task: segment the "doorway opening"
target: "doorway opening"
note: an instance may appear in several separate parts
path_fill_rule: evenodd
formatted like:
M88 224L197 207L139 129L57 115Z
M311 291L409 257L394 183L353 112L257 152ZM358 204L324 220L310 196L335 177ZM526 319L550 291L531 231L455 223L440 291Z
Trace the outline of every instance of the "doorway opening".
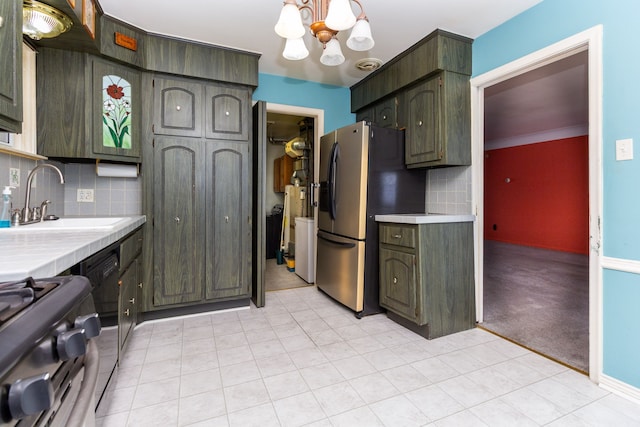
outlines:
M583 372L588 373L593 381L598 381L602 347L599 313L601 278L599 255L602 181L600 167L602 141L601 130L601 87L602 75L601 26L586 31L472 79L473 165L473 197L478 220L476 230L476 277L477 319L481 326ZM495 147L487 146L492 124L489 98L520 79L525 80L545 71L545 67L558 67L569 64L565 71L581 66L584 74L586 120L579 126L557 125L553 130L531 129L519 135L521 143ZM570 214L558 212L549 198L552 193L567 184L562 178L543 181L539 178L553 169L548 153L565 148L582 151L581 160L569 157L557 170L567 174L566 164L579 165L581 170L567 176L581 176L581 182L577 186L581 200ZM547 163L542 162L526 177L523 170L532 165L538 155L546 150ZM536 206L537 214L525 208L537 190L540 194L542 206ZM573 247L559 241L564 232L579 233L572 241ZM580 356L576 358L566 340L577 338ZM557 224L560 217L580 224ZM561 85L553 93L561 98L565 86ZM515 331L516 316L523 326L519 331ZM542 108L552 109L558 106L557 101ZM561 333L552 341L550 332ZM520 157L521 167L512 169ZM502 169L505 165L513 171L509 173ZM544 131L549 133L546 138L539 137ZM554 314L553 304L560 306ZM497 325L506 318L505 326ZM514 208L514 198L520 199ZM503 202L510 193L511 200Z
M265 167L266 181L264 198L266 219L265 235L265 292L313 285L315 281L315 227L314 187L316 168L317 142L322 131L318 112L306 108L276 105L267 103L266 113L266 128Z

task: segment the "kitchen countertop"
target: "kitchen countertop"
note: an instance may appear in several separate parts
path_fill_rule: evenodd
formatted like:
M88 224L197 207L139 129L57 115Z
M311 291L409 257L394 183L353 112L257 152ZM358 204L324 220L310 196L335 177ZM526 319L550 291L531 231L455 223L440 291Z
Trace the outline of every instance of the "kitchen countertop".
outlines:
M146 218L143 214L136 216L128 216L110 229L38 230L34 229L28 230L29 225L21 226L19 230L10 229L0 230L0 281L20 280L30 276L36 278L52 277L60 274L72 266L122 238L146 222Z
M475 222L475 216L468 214L460 214L456 215L450 214L440 214L430 213L428 214L397 214L375 215L375 221L380 222L412 224L444 223L463 222Z

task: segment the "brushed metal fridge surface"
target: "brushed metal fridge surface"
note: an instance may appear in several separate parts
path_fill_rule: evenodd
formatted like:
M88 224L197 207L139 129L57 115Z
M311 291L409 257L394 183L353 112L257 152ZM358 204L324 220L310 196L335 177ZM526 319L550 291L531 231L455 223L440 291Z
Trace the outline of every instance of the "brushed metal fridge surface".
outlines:
M323 255L317 259L316 282L318 287L330 296L356 312L362 312L364 308L364 276L365 242L342 237L319 230L317 242L318 253Z
M319 195L316 284L320 290L355 311L358 317L380 312L379 297L378 228L374 218L376 214L425 212L425 198L426 171L418 169L407 170L404 164L404 133L400 130L380 128L359 122L322 136L320 146Z
M320 204L334 204L325 208L321 207L318 216L318 228L337 235L361 240L366 238L367 181L369 156L369 127L363 122L359 122L352 125L345 127L326 135L321 138L319 179L321 184L320 194ZM331 167L332 153L335 160Z

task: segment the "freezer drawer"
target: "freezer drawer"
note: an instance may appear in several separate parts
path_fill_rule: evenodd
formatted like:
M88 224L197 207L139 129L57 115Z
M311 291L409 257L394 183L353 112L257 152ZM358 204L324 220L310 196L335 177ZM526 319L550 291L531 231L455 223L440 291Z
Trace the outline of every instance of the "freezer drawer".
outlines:
M333 298L356 312L361 312L364 308L364 276L365 242L341 237L319 230L317 242L317 253L316 286Z

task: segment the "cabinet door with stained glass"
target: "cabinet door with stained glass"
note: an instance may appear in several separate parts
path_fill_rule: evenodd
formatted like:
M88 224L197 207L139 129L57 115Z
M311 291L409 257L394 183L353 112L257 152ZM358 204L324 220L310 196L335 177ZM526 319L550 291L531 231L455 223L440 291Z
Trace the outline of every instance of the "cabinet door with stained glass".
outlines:
M113 156L122 157L122 160L139 161L140 155L141 115L140 72L127 67L95 58L92 65L93 93L93 151L97 158L102 153L107 160L114 160Z

